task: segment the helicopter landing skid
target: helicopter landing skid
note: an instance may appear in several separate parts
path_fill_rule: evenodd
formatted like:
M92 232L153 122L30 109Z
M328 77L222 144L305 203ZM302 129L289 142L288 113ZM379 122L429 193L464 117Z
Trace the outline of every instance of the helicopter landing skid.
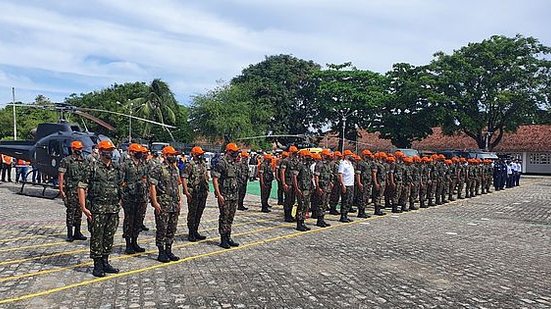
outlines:
M60 194L58 188L60 188L56 185L49 183L41 183L25 181L21 181L21 188L19 192L16 193L18 194L33 197L43 198L52 200L57 198ZM43 187L42 188L41 195L29 194L24 192L25 187L26 185L39 186ZM56 192L55 196L51 195L46 195L46 190L50 188L56 191ZM30 172L25 176L27 176L32 172Z

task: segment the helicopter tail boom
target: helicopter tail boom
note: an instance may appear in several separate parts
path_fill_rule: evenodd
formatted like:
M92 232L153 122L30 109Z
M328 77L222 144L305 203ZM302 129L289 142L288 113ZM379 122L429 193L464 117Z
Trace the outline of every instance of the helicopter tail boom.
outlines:
M0 144L0 153L13 157L17 159L20 159L31 162L33 158L34 142L30 141L2 141Z

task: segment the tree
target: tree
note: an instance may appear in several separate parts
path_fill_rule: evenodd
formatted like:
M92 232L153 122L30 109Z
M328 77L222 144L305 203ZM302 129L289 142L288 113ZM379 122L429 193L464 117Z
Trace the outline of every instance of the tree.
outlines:
M29 107L16 107L16 117L17 123L18 139L27 139L32 140L34 137L31 132L37 128L38 124L46 122L57 122L58 117L54 111ZM7 106L0 110L0 139L12 139L13 135L13 111L11 105L5 105ZM28 105L35 106L51 105L52 103L48 98L42 95L38 95L33 103ZM21 102L16 102L17 104L21 104Z
M430 101L432 91L433 81L426 66L422 66L416 67L406 63L393 64L393 69L386 74L387 80L387 89L388 93L380 110L378 119L374 123L373 130L379 130L381 138L392 140L392 144L400 148L411 148L411 145L414 140L420 140L432 134L432 127L439 125L439 108Z
M464 133L476 141L479 148L493 148L498 145L506 131L513 131L534 113L538 110L538 105L545 102L551 63L543 57L549 54L551 49L541 44L535 38L518 35L513 38L502 36L494 36L479 43L471 43L449 55L438 52L430 65L436 81L435 95L433 99L442 106L444 111L442 127L445 134Z
M366 70L359 70L350 63L346 63L341 65L328 65L327 69L315 72L314 79L316 87L315 112L314 125L320 127L330 125L332 130L340 133L345 126L345 139L357 140L358 133L358 129L369 129L374 119L376 108L380 106L384 100L385 96L385 77L381 74ZM342 148L342 139L339 143L339 148Z
M272 113L264 134L270 133L277 134L303 134L309 131L314 114L312 107L314 96L314 90L311 78L313 73L321 67L312 61L307 61L288 55L275 55L266 57L264 61L245 68L240 75L232 79L231 86L243 86L250 89L252 103L259 109L266 109Z

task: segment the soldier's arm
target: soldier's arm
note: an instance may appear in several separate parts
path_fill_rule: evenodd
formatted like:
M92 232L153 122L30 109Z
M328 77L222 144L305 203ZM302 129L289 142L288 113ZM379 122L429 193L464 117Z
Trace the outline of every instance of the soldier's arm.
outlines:
M90 211L86 208L86 190L88 186L88 184L90 180L90 174L88 171L84 173L87 175L78 183L78 197L79 205L82 211L86 216L88 220L92 220L92 215Z
M62 160L58 169L58 175L59 191L60 195L64 198L66 197L64 191L64 175L67 170L67 167L66 160Z
M162 211L161 210L160 204L158 203L157 196L157 188L159 176L160 172L159 171L160 166L156 166L152 171L150 174L149 183L149 191L152 207L158 212Z
M293 183L294 190L298 193L296 194L302 195L302 193L298 185L298 171L293 171L292 179Z
M188 179L191 172L191 168L189 163L188 163L180 175L181 177L182 186L184 195L188 198L188 203L189 203L191 198L191 194L189 193L188 184Z
M216 198L217 197L219 205L223 205L225 201L220 191L219 178L221 177L222 173L222 168L223 168L221 163L220 160L211 173L211 175L213 179L213 185L215 193Z
M355 172L355 180L358 185L360 189L363 189L363 184L361 180L361 170L358 168Z

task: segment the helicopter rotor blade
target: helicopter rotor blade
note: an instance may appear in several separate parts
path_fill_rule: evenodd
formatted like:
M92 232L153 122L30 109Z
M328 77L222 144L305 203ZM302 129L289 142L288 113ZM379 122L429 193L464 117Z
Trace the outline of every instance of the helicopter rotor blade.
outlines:
M91 111L106 113L112 114L129 118L146 122L167 128L174 129L177 127L170 125L155 121L139 117L121 113L117 112L110 111L98 109L88 108L82 108L78 107L78 110Z
M87 113L86 113L82 111L76 110L74 111L70 111L73 113L87 119L92 121L100 125L110 131L115 131L116 129L108 123Z

